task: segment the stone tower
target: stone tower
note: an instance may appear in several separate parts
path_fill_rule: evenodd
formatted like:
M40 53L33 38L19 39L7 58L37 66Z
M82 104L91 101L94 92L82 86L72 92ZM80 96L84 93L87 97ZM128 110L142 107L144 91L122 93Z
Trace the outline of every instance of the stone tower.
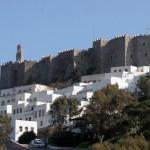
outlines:
M17 49L16 58L16 62L20 62L24 61L23 56L23 50L20 44L18 46L17 44Z

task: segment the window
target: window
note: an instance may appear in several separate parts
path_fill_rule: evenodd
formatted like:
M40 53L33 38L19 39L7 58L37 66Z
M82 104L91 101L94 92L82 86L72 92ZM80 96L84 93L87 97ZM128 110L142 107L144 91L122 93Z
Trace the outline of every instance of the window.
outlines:
M41 110L39 110L39 117L41 117Z
M10 103L10 100L8 100L7 103Z
M34 117L37 118L37 111L34 112Z
M126 72L128 72L128 69L125 69Z
M34 127L31 127L31 131L35 132L34 131Z
M19 109L17 107L17 115L19 113Z
M45 114L45 111L43 109L42 111L42 116L46 115Z
M21 90L19 90L18 93L21 94Z
M20 108L20 113L22 113L22 108Z
M130 56L131 60L133 57L132 53Z
M147 53L145 53L145 57L147 57Z
M144 42L141 44L144 46L147 44Z
M22 126L19 126L19 131L22 132Z
M13 111L13 114L17 113L16 112L15 108Z
M5 105L5 101L2 101L1 105L4 106Z
M7 113L7 111L5 109L4 112L5 116Z
M121 72L121 69L119 69L119 72Z
M12 99L12 102L15 102L15 99Z
M32 105L31 110L34 110L34 106L33 107Z
M40 126L43 126L43 121L40 121Z
M25 132L28 132L28 127L25 127Z
M97 80L93 80L93 83L97 82L95 81Z
M36 96L33 100L34 100L35 103L37 100Z
M31 117L29 117L29 121L31 121Z
M117 70L114 70L114 72L117 72Z

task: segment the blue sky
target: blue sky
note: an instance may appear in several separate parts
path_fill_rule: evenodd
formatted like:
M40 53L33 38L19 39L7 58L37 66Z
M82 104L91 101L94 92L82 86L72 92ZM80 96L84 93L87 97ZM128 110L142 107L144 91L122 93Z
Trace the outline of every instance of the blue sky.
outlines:
M64 49L75 48L87 48L92 46L92 40L93 40L99 37L104 38L111 38L116 35L129 34L141 34L150 33L150 18L150 0L0 0L0 63L15 59L16 45L19 43L21 43L24 49L26 59L39 60L43 56L51 54L53 55L60 51Z

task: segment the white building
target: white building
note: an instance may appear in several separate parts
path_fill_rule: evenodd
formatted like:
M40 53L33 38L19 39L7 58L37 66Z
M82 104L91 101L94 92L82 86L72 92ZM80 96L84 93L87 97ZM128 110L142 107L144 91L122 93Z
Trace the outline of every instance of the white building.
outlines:
M124 66L120 67L112 67L110 73L100 74L92 75L82 76L81 81L82 82L89 83L93 83L86 87L89 92L90 90L95 92L96 91L101 89L105 87L106 85L111 84L118 84L119 88L123 89L127 89L131 92L137 91L136 90L136 86L137 82L141 76L148 74L149 74L150 68L149 66L145 66L139 67L138 68L134 66Z
M33 121L29 121L19 120L14 120L13 124L12 122L13 130L10 136L13 140L18 141L19 137L25 132L29 131L33 131L37 136L37 122ZM16 126L13 126L14 125Z
M32 85L24 86L1 90L0 93L0 114L2 115L6 115L6 114L11 117L11 123L13 127L13 131L11 135L11 136L15 141L24 131L23 129L22 132L18 132L18 127L21 123L26 125L26 128L30 128L32 124L36 125L35 131L37 132L37 129L47 127L50 123L50 116L49 114L50 106L54 100L63 95L58 94L54 94L54 91L48 87L43 85L34 84Z
M149 74L150 68L149 66L138 67L132 66L125 66L121 67L112 67L110 73L91 75L83 76L81 79L81 83L77 83L69 87L62 89L54 90L46 86L42 85L35 84L26 86L15 87L10 89L5 89L0 91L0 115L5 115L6 114L12 118L12 125L14 129L11 136L16 141L20 135L25 131L24 129L25 127L29 129L34 126L35 132L38 129L46 127L51 123L50 106L57 98L62 96L71 97L77 98L80 102L80 107L83 107L89 104L89 102L95 91L100 90L105 87L109 84L118 84L119 88L123 89L127 89L132 92L136 91L136 84L140 77L144 75ZM18 131L20 126L22 126L23 130ZM22 124L27 125L23 126Z

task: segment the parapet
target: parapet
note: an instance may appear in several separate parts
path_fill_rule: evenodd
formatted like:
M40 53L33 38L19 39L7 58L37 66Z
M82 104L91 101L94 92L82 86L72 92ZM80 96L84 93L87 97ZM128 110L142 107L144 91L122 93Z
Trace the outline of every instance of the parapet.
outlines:
M74 54L80 52L82 50L71 48L73 49L67 49L58 53L58 56L62 57L65 56L65 57L68 56L66 57L72 56L76 55Z
M4 66L12 65L14 63L11 61L6 62L1 64L2 68Z
M93 48L96 48L105 46L109 40L105 39L97 38L97 39L93 41Z
M49 56L42 57L40 61L39 62L43 61L47 61L50 62L54 57L53 58L50 54Z

